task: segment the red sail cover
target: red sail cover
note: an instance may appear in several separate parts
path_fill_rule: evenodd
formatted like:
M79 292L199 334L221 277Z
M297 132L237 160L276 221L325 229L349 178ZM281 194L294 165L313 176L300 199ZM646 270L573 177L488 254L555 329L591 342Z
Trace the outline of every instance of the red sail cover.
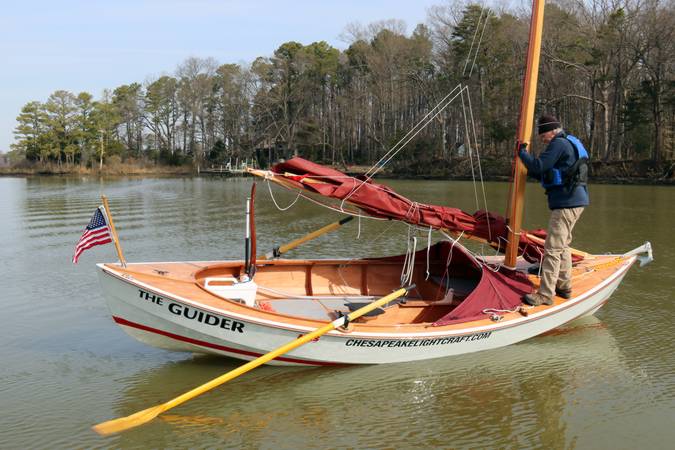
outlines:
M492 246L500 251L505 251L508 234L506 220L501 216L481 210L472 215L456 208L414 202L392 190L388 186L349 176L339 171L297 157L273 166L272 171L279 176L283 176L286 181L300 189L304 189L329 198L347 201L373 217L394 219L423 227L430 227L478 237L486 240ZM539 262L544 252L543 245L529 238L524 234L528 233L543 239L546 235L545 230L523 231L520 237L519 251L529 262ZM582 258L575 256L575 260Z
M523 295L532 292L533 287L527 276L520 272L509 270L503 267L496 271L481 264L462 246L444 240L435 244L430 248L415 252L415 263L417 267L425 267L432 283L438 283L439 294L445 288L455 288L455 297L463 300L455 308L434 322L433 327L484 319L493 313L500 315L505 311L513 311L520 306ZM403 262L405 255L384 258L385 260Z
M466 274L465 269L471 267L478 269L477 284L460 304L448 313L434 322L432 326L441 326L456 323L485 319L487 315L494 313L502 315L504 311L513 311L521 305L523 295L533 292L532 284L524 273L507 269L502 267L497 271L479 263L460 245L452 245L448 242L441 242L435 245L442 261L450 261L443 276L450 278L457 275Z
M493 314L501 315L506 311L513 311L521 305L523 295L533 292L532 285L525 274L502 267L499 271L495 272L486 267L482 267L482 273L479 283L471 293L453 310L433 323L433 327L476 320L485 319L487 314Z

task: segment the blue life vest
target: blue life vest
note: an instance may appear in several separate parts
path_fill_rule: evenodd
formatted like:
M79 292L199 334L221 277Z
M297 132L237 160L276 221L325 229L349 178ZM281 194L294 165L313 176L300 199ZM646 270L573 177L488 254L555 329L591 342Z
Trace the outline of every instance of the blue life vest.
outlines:
M553 168L542 174L541 182L542 186L546 189L563 186L569 191L573 190L577 186L581 185L586 186L588 175L588 167L587 163L589 159L589 155L582 142L576 137L567 133L564 138L571 143L575 154L575 162L564 172L557 168Z

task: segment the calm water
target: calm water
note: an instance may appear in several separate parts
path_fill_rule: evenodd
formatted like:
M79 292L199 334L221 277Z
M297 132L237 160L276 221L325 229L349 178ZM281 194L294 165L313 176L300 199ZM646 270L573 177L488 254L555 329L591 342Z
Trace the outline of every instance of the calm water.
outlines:
M0 178L0 264L2 276L0 304L3 344L0 348L0 448L205 448L637 448L672 448L675 437L675 226L675 189L671 187L592 186L592 204L576 228L574 246L593 252L623 252L651 240L657 258L649 267L632 269L619 290L596 317L505 349L419 363L345 368L260 368L181 406L149 424L120 435L102 438L89 429L93 424L162 403L241 364L233 360L169 352L144 346L129 337L111 321L97 283L94 262L117 260L112 244L84 252L78 265L70 264L73 248L103 193L108 195L128 261L242 258L243 211L251 180L207 178L163 179L120 179ZM403 251L406 228L398 223L357 221L292 253L299 257L345 257L389 254ZM257 204L259 247L263 252L337 219L338 214L300 201L283 214L273 205L266 185L261 184ZM392 181L391 186L418 200L453 205L472 212L477 207L472 183ZM528 185L527 227L546 226L545 197L536 185ZM507 184L487 183L488 208L504 211ZM281 207L291 204L296 196L275 190L275 198Z

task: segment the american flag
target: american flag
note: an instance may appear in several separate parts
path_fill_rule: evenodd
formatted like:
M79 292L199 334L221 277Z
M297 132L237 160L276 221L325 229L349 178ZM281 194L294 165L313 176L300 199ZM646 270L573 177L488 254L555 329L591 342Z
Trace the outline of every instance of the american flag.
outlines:
M75 252L72 259L72 263L77 263L80 255L83 251L95 246L105 244L112 242L109 229L103 210L103 206L99 206L96 210L75 248Z

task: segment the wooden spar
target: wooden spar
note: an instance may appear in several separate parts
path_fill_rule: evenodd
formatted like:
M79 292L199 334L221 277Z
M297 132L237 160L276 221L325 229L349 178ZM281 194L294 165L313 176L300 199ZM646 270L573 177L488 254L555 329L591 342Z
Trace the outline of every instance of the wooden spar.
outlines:
M468 240L470 240L484 244L490 244L489 240L485 238L471 235L466 233L463 234L455 231L451 231L447 229L442 228L441 231L451 236L456 239L462 237ZM594 259L597 257L584 251L574 248L570 247L570 251L573 256L578 256L584 259ZM525 233L525 236L529 239L543 246L545 241L545 240L539 237L529 233Z
M325 226L319 229L289 243L281 246L277 248L273 251L258 257L259 260L269 260L279 256L295 248L304 243L314 239L322 235L337 229L346 223L352 220L354 216L348 216L338 221Z
M521 106L517 139L515 153L515 172L507 216L509 227L508 240L504 262L504 266L515 268L518 253L519 235L521 230L524 205L524 196L527 171L517 154L519 146L523 143L529 144L533 125L542 35L545 0L533 0L529 42Z
M106 217L110 227L110 232L122 267L126 267L126 261L123 254L119 241L118 237L110 210L107 197L104 195L101 196L105 211Z

